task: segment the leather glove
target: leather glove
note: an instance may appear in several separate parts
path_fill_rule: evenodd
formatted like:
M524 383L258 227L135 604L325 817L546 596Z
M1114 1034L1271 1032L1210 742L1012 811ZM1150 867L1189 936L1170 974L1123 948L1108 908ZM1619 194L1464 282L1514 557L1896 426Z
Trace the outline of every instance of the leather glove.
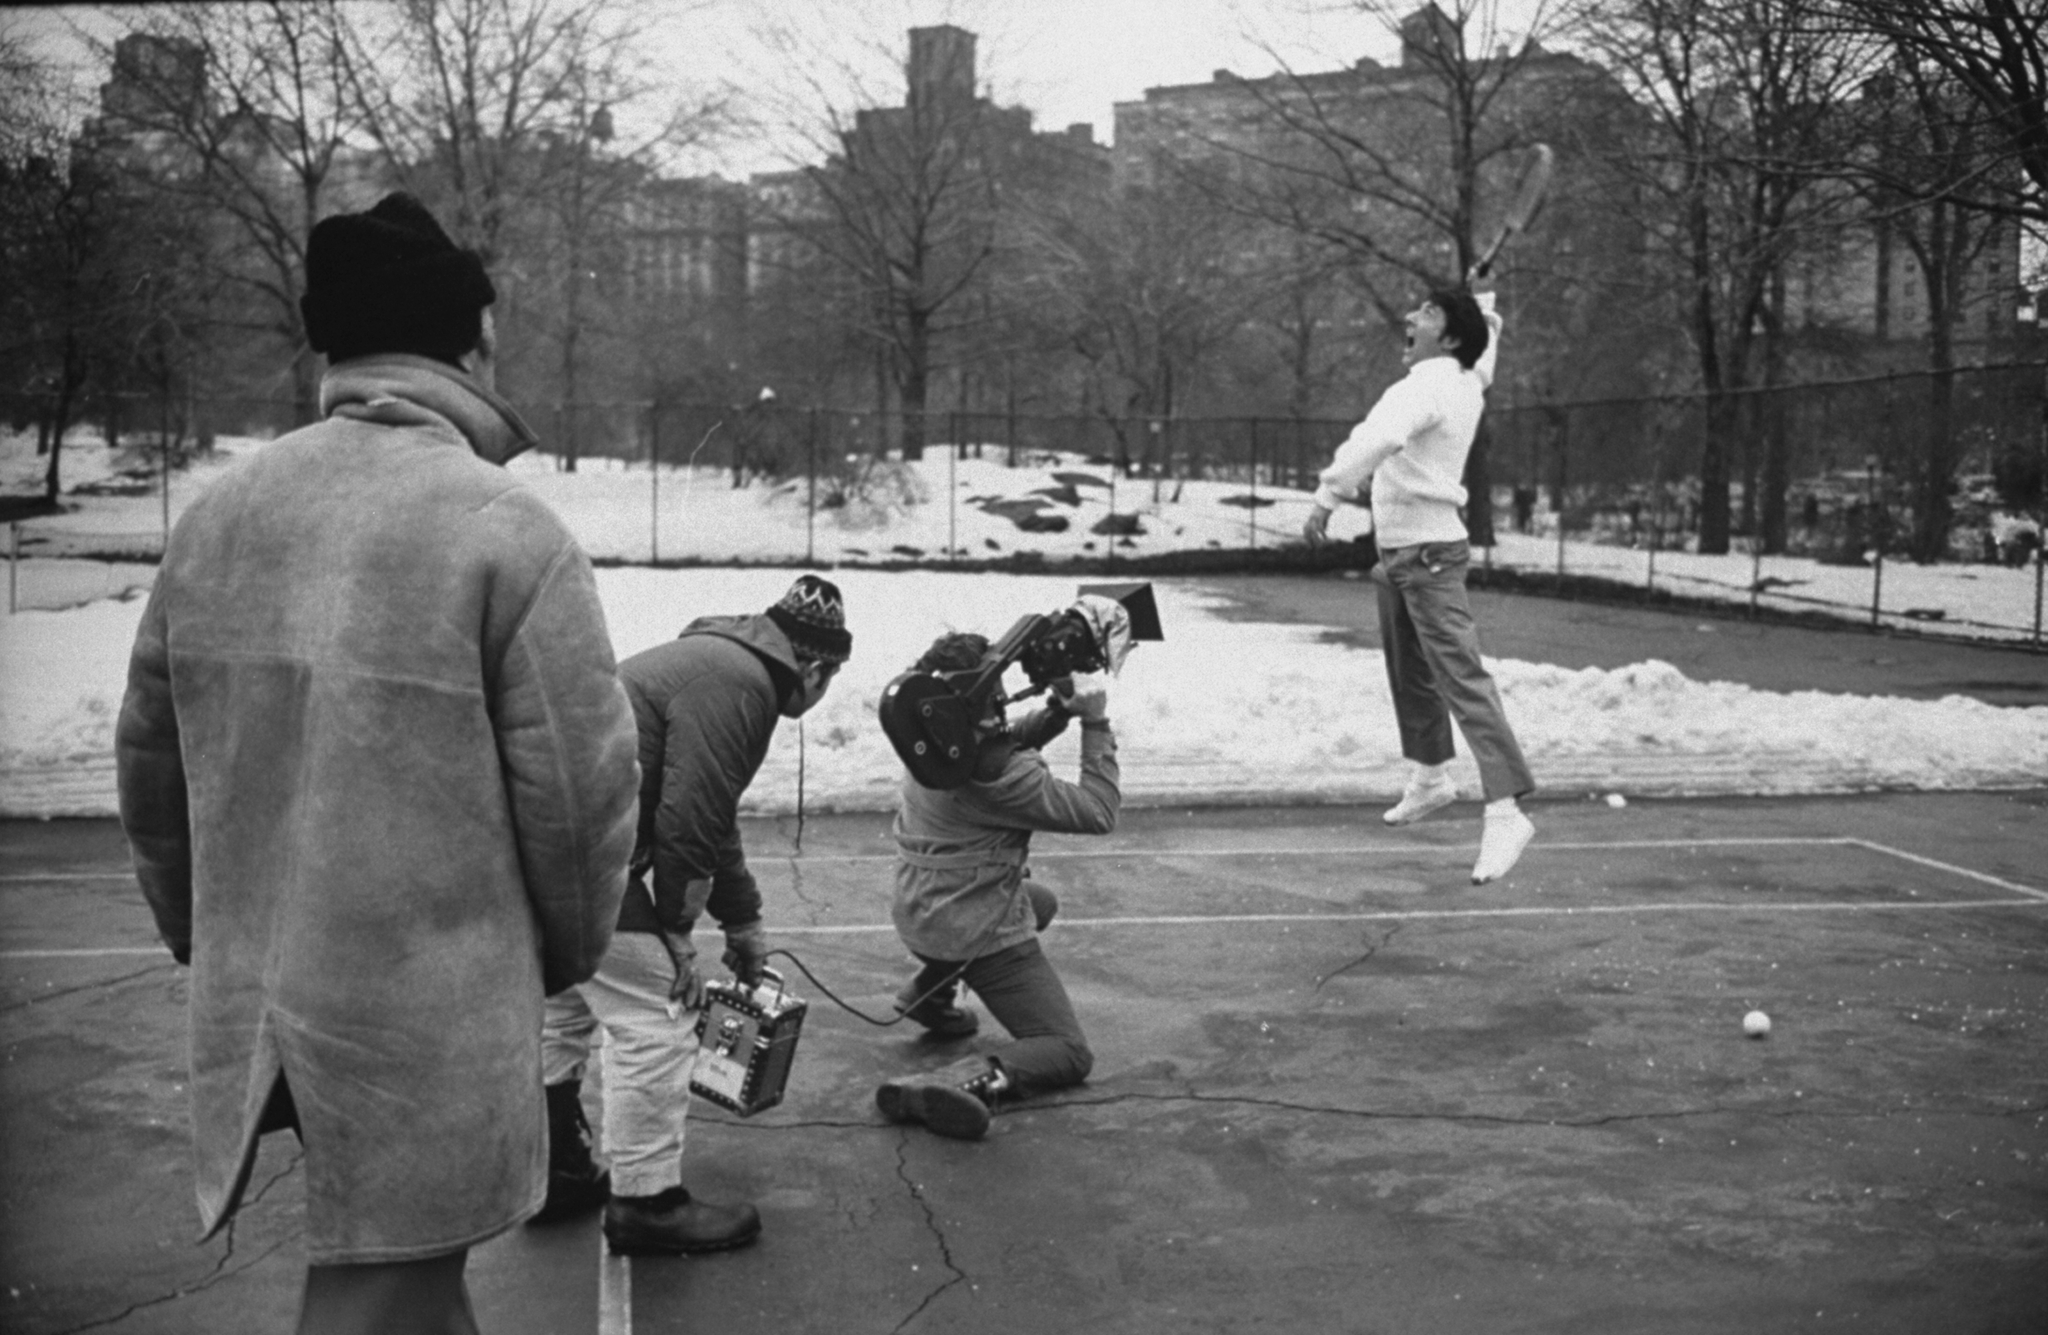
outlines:
M761 982L770 949L762 923L758 920L751 923L724 929L726 947L721 961L740 982L750 987L756 986Z

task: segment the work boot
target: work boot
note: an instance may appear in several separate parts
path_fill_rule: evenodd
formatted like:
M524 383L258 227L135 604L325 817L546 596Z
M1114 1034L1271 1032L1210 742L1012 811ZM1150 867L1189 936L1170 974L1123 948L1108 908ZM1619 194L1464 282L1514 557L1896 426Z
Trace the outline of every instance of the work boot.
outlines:
M694 1200L680 1184L648 1197L613 1197L604 1209L603 1230L610 1252L621 1255L669 1255L702 1253L736 1248L754 1241L762 1226L756 1209L752 1204L716 1205Z
M999 1094L1009 1086L1003 1069L985 1057L971 1057L934 1072L905 1077L882 1084L876 1092L876 1105L886 1119L895 1123L919 1123L940 1136L966 1140L982 1139L990 1126L991 1108Z
M549 1171L547 1195L543 1207L530 1222L545 1223L587 1212L605 1203L609 1196L610 1176L597 1165L592 1156L590 1128L580 1100L580 1079L571 1079L545 1088L549 1127Z
M919 1001L922 990L914 979L896 995L896 1009L927 1030L933 1037L947 1039L971 1036L978 1031L978 1018L974 1013L954 1005L955 985L949 984Z
M1391 827L1414 823L1454 801L1457 796L1456 783L1447 776L1440 776L1433 780L1411 779L1397 804L1383 814L1382 820Z

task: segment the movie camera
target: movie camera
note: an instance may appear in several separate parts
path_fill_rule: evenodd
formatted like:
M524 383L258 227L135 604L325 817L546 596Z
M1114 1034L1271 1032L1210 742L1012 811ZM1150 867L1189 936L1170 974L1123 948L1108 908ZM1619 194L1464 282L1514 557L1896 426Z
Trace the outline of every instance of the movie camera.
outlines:
M1079 673L1117 672L1133 642L1164 640L1150 583L1080 585L1074 605L1054 612L1024 616L970 669L951 672L907 672L892 680L883 692L878 710L884 731L914 779L926 788L947 789L963 785L972 776L981 749L976 724L1012 702L1032 697ZM1004 693L1001 679L1012 664L1021 665L1031 685L1015 694Z

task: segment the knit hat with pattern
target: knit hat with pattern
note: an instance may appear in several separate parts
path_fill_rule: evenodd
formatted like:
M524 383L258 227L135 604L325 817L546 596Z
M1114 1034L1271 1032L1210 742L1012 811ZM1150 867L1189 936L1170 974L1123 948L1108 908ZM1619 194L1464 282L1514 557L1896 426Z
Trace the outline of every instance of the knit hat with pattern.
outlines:
M843 598L838 587L825 579L807 574L798 578L781 599L765 613L788 636L799 660L845 663L851 655L851 636L845 625Z

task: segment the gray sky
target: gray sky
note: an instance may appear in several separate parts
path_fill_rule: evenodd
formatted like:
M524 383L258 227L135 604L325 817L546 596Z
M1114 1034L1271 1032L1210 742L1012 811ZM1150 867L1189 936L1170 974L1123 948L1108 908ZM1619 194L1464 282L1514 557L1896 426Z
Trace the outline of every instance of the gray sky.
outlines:
M1114 103L1140 100L1146 87L1205 82L1221 67L1246 75L1338 68L1365 56L1393 60L1397 44L1383 21L1342 0L696 0L660 0L651 6L662 64L683 84L709 89L728 79L754 91L760 129L700 165L734 176L782 167L807 146L773 129L791 123L793 107L901 102L899 61L909 28L949 22L976 32L980 82L1001 104L1030 107L1041 130L1091 122L1099 142L1112 139ZM104 36L120 26L109 11L91 6L48 6L11 12L3 21L41 36L45 50L83 66L84 52L67 34L77 24ZM1487 15L1496 10L1504 37L1525 33L1532 17L1557 8L1558 0L1465 0ZM81 74L90 84L105 76L96 70ZM123 6L111 12L133 14L145 6ZM1396 0L1404 13L1422 3Z

